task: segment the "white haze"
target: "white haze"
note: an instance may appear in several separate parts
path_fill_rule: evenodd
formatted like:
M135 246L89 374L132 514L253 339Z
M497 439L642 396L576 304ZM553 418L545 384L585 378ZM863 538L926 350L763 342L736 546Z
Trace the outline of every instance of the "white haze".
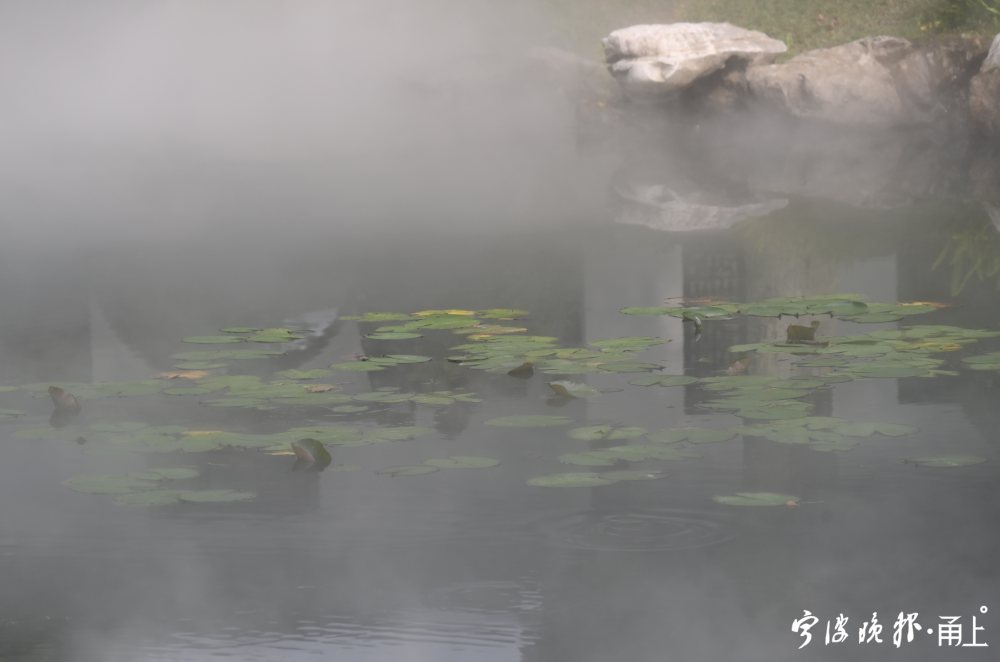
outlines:
M295 229L436 219L448 223L506 222L573 189L572 107L534 79L525 52L546 42L545 19L531 3L464 0L405 1L123 0L8 0L0 5L0 86L5 100L0 122L0 195L4 201L2 224L8 236L67 239L67 243L121 237L185 236L221 227Z

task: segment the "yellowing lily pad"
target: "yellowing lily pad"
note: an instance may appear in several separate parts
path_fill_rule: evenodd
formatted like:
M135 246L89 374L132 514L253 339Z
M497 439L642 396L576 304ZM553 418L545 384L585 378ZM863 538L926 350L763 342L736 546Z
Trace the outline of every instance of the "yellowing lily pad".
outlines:
M722 504L734 506L763 507L786 506L793 507L799 504L800 498L792 495L778 493L762 492L740 492L733 496L714 496L713 500Z
M527 481L529 485L541 487L554 488L595 487L613 484L618 481L613 479L607 478L597 473L557 473L555 474L545 475L532 478Z

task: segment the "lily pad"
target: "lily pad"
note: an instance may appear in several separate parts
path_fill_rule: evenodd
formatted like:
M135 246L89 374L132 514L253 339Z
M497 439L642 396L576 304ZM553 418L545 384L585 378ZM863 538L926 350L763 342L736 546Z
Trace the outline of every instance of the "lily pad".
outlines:
M665 343L666 341L660 338L652 337L624 337L615 339L597 340L589 343L590 345L609 352L637 352L653 346Z
M360 322L364 322L369 323L374 322L407 321L417 318L407 313L381 312L369 312L357 317L345 317L342 319L354 319Z
M412 465L395 467L378 471L377 473L382 475L397 476L407 476L420 475L432 473L439 471L438 466L426 465Z
M632 426L626 427L618 427L607 425L591 426L575 428L569 431L569 436L574 439L589 441L606 440L624 440L639 437L646 433L646 428Z
M529 315L528 311L517 309L511 309L497 308L477 311L476 316L483 319L491 319L510 320L523 318Z
M385 370L384 366L371 361L353 361L349 362L345 362L332 364L330 368L343 371L360 372L371 372Z
M698 382L698 378L682 375L653 375L651 376L636 378L629 381L630 384L640 386L656 386L667 387L688 385Z
M442 469L478 469L495 467L499 465L500 461L492 458L473 456L451 456L447 458L426 460L423 464Z
M662 477L662 472L658 471L638 470L616 470L614 471L601 472L599 475L603 478L615 481L630 481L653 480Z
M147 470L147 473L158 475L160 478L168 480L182 480L194 478L199 475L199 471L193 468L181 467L161 467Z
M599 395L601 393L589 385L582 383L563 380L548 382L548 386L556 395L564 397L587 398Z
M559 473L547 475L539 476L532 478L527 481L529 485L541 487L558 488L583 487L594 487L608 485L618 482L615 479L607 478L597 473Z
M240 343L245 341L244 338L234 335L222 335L220 336L191 336L183 338L183 342L187 343L202 344L225 344Z
M262 330L258 328L252 327L231 326L221 329L221 333L236 334L247 334L256 332Z
M518 416L507 416L490 419L484 422L486 425L503 427L548 427L566 425L572 423L572 419L566 416L544 415L522 415Z
M682 441L687 441L695 444L724 442L737 437L736 431L729 429L687 427L683 428L666 429L649 435L651 441L662 443L676 443Z
M414 364L427 362L431 360L431 357L418 355L412 355L394 354L380 357L373 357L368 360L374 362L380 365L391 366L406 364Z
M984 463L988 460L982 457L967 455L943 455L945 456L925 457L911 458L904 460L905 462L925 467L944 468L971 466Z
M410 332L379 332L366 335L366 338L374 340L404 340L420 338L422 335L418 333Z
M791 495L766 492L742 492L732 496L714 496L713 500L722 504L734 506L764 507L783 506L790 506L797 505L801 498Z
M303 336L287 328L267 328L247 337L247 341L259 343L285 343L303 338Z

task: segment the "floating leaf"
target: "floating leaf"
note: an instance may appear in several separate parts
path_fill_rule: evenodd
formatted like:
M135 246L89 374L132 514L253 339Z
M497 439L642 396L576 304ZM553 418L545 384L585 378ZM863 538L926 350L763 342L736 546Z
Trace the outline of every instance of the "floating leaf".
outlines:
M676 428L663 430L649 435L651 441L662 443L674 443L685 441L696 444L721 442L731 440L737 436L736 431L729 429L719 429L707 428L688 427L684 428Z
M646 433L646 429L641 427L624 427L618 428L608 425L592 426L575 428L569 431L569 436L575 439L588 441L607 440L622 440L629 439L641 436Z
M261 329L253 327L246 327L235 326L231 327L227 327L220 330L224 333L235 334L245 334L257 332L261 330Z
M413 364L427 362L432 358L427 356L394 354L380 357L372 357L368 360L380 365L391 366L403 364Z
M572 487L593 487L607 485L617 482L616 480L604 477L600 474L594 473L558 473L534 477L527 481L529 485L543 487L559 488Z
M333 364L329 367L337 370L357 372L367 372L380 371L385 369L385 367L374 362L370 361L352 361Z
M244 342L244 338L232 335L224 335L220 336L191 336L183 338L183 342L187 343L202 344L228 344Z
M883 435L896 437L911 434L917 431L915 428L903 425L888 423L865 423L853 422L838 425L833 429L838 433L844 435L858 437L868 437L876 433Z
M651 376L636 378L629 381L630 384L641 386L652 386L654 385L663 387L682 386L698 382L698 378L682 375L657 375Z
M628 481L653 480L662 477L662 472L657 471L637 470L616 470L614 471L601 472L599 475L604 479L616 481Z
M518 416L507 416L495 418L485 421L485 425L505 427L545 427L566 425L572 422L571 418L563 416L545 415L522 415Z
M181 480L194 478L199 475L198 470L192 468L180 467L165 467L163 468L156 468L147 470L148 473L157 475L163 479L172 480Z
M374 340L403 340L420 338L422 335L418 333L408 332L382 332L378 333L374 333L366 335L366 338Z
M406 313L380 312L368 312L361 316L353 318L361 322L377 322L400 321L407 321L417 319L413 316ZM352 319L346 317L342 319Z
M218 350L208 350L192 352L185 352L172 355L173 359L187 361L242 360L265 359L272 358L283 354L281 350L263 349L242 349L224 350L220 349Z
M722 504L736 506L767 507L770 506L793 506L798 504L801 498L791 495L766 492L742 492L732 496L714 496L713 500Z
M451 456L447 458L426 460L423 464L442 469L477 469L494 467L500 464L499 460L487 457L467 456Z
M919 466L940 468L959 467L969 466L987 462L986 458L968 455L943 455L945 456L910 458L903 461Z
M259 343L283 343L301 339L303 336L287 328L269 328L263 329L247 338L248 341Z
M528 311L516 309L511 309L497 308L478 311L475 315L483 319L493 319L510 320L523 318L529 315Z
M415 465L395 467L378 471L378 474L393 476L407 476L420 475L432 473L439 471L438 467L424 464L426 465Z
M625 337L616 339L598 340L588 343L605 351L618 352L635 352L647 349L652 346L662 344L666 342L665 340L653 337Z
M564 397L587 398L600 395L600 392L586 384L564 380L558 381L548 382L548 385L556 395Z

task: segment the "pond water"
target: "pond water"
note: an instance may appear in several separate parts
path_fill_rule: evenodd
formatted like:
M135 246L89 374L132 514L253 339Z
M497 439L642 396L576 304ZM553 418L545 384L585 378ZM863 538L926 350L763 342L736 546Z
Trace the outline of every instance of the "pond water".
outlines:
M954 273L967 265L938 257L966 233L989 227L985 211L953 203L925 204L922 212L856 212L831 204L794 200L783 208L716 232L674 233L609 222L614 212L493 230L415 226L258 238L238 234L117 243L53 256L38 248L6 250L0 287L2 384L0 408L20 411L0 419L0 657L4 660L592 660L991 659L1000 639L998 373L961 360L997 350L996 338L910 340L897 354L937 361L920 376L849 375L839 366L799 366L837 345L730 351L734 345L783 342L791 319L734 314L727 319L622 314L621 308L847 293L870 304L927 301L949 305L899 320L869 324L816 314L819 340L927 325L998 330L996 282ZM607 356L582 354L545 372L544 347L530 376L506 374L525 359L489 371L457 360L471 350L453 347L527 335L552 337L551 346L579 349L606 338L653 337L665 342ZM779 379L801 409L785 417L759 404L719 409L718 377ZM121 495L87 493L63 484L76 477L140 472L138 493L168 490L166 505L120 505ZM446 320L460 329L415 327L417 338L371 340L375 328L409 321L362 322L351 317L373 312L410 313L451 309L418 320ZM279 343L199 344L182 341L236 327L298 329L303 338ZM298 468L289 441L319 435L333 456L325 472ZM275 349L280 355L254 359L208 358L209 366L170 380L162 373L202 368L180 351ZM51 428L47 385L62 385L80 399L82 413ZM394 469L454 456L492 458L485 466L396 475ZM460 333L468 312L494 308L527 311L474 316L482 324L528 329L489 338ZM960 616L966 644L975 636L991 648L940 646L935 630L946 615ZM541 487L529 480L562 472L606 474L589 487ZM716 444L670 439L659 431L678 428L738 430ZM924 630L896 651L891 637L898 612L917 613ZM825 417L804 440L761 430L804 416ZM715 499L742 493L778 493L774 507L743 507ZM623 445L659 449L662 458L608 454L564 457ZM808 648L790 628L806 609L819 618ZM884 628L880 643L857 644L858 628L875 613ZM389 354L415 357L376 371L329 370L332 363L366 367ZM847 615L847 642L824 645L826 621ZM497 417L557 416L552 426L496 426ZM904 460L943 456L985 460L968 466L922 466ZM587 383L589 397L556 397L547 381ZM235 382L186 395L182 391L226 375L247 375L242 392ZM184 491L231 490L232 502L191 502ZM165 467L193 468L192 477L160 481L148 471ZM661 374L696 378L671 386L630 384ZM898 424L888 434L840 427L854 422ZM600 425L644 428L606 439L607 431L569 431ZM876 359L862 353L845 358L847 366ZM755 395L777 387L757 381L748 388ZM378 431L400 428L396 441Z

